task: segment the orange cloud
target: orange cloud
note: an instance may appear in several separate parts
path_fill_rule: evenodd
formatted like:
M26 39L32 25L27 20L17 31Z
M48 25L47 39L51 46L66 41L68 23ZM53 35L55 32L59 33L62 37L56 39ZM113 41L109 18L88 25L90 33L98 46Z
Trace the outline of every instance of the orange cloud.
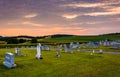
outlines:
M61 16L67 19L73 19L79 16L80 15L74 14L65 14Z
M32 26L40 26L38 27L43 26L45 25L41 24L38 24L27 21L25 22L24 22L21 24Z
M120 14L120 7L109 7L111 8L107 8L106 11L107 12L98 12L86 13L84 15L94 16L98 16L111 15L115 15Z
M67 7L80 8L78 7L87 8L102 7L107 6L114 4L119 4L120 2L120 1L102 1L104 2L94 3L74 3L62 5L63 7Z
M65 6L74 7L72 8L82 7L86 8L91 7L99 7L104 5L106 4L100 3L72 3L74 4L63 5Z
M37 14L33 13L34 14L30 14L23 16L26 18L32 18L37 16Z
M82 33L83 32L87 29L77 28L67 28L55 27L53 28L46 28L32 29L23 29L21 28L17 29L19 28L6 29L2 29L0 35L9 36L23 35L27 35L36 36L46 35L59 34L70 34L81 35Z

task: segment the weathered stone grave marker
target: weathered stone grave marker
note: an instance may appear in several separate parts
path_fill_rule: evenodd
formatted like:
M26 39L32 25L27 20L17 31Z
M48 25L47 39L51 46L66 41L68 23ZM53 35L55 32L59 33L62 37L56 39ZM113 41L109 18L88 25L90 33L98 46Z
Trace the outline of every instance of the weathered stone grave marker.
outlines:
M66 54L68 52L68 48L66 44L62 45L64 46L64 50Z
M74 49L73 46L74 48L73 42L71 42L69 48L71 53L75 52L74 51Z
M103 50L101 48L99 51L99 54L103 54Z
M16 67L16 64L14 64L14 55L11 53L6 53L5 56L5 62L4 60L3 65L9 68Z
M119 48L119 45L117 41L114 41L112 47L116 49Z
M60 49L58 44L56 47L56 56L59 57L60 57Z
M15 54L18 54L16 55L21 56L21 51L17 48L15 48Z
M76 46L78 52L80 52L80 45L78 41L76 44L77 48Z

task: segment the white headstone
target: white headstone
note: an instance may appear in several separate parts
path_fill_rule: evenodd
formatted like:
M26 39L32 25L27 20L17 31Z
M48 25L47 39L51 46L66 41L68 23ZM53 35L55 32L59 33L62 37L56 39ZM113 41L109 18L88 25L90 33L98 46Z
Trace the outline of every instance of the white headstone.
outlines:
M95 52L93 49L93 54Z
M18 48L15 48L15 54L17 54L18 50Z
M101 48L99 51L99 54L103 54L103 50Z
M40 42L37 46L37 50L36 59L42 59L41 52L41 45Z

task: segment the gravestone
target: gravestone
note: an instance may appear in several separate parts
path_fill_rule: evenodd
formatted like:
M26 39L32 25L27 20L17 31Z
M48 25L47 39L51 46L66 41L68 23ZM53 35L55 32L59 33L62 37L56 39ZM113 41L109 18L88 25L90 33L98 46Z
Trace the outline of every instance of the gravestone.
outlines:
M92 53L96 52L95 51L94 49Z
M20 51L18 48L15 48L15 53L16 55L21 56L21 52Z
M45 50L50 51L50 45L45 45Z
M93 50L90 55L93 55L95 51Z
M78 53L80 50L80 46L79 42L76 43L77 49Z
M99 51L99 54L103 54L103 50L101 48Z
M66 54L68 52L68 48L66 44L62 45L64 46L64 50Z
M86 46L86 48L90 48L90 44L88 43Z
M36 59L43 59L41 53L41 45L40 42L37 46L37 50Z
M107 40L105 40L104 45L105 46L110 46L110 42Z
M14 64L14 55L11 53L6 53L5 56L5 62L4 60L3 65L7 67L8 68L16 67L16 64Z
M102 46L102 41L101 42L100 40L99 45Z
M96 48L100 47L99 46L99 44L100 43L97 42L93 43L93 47Z
M114 41L112 47L116 49L119 48L119 45L117 41Z
M60 52L58 50L56 53L57 58L58 57L60 57Z
M17 54L18 50L17 46L15 49L15 54Z
M56 56L59 57L60 57L60 49L58 44L56 47Z
M18 50L17 55L20 56L21 56L21 51Z
M74 51L74 47L73 42L71 42L69 48L71 53L75 52Z

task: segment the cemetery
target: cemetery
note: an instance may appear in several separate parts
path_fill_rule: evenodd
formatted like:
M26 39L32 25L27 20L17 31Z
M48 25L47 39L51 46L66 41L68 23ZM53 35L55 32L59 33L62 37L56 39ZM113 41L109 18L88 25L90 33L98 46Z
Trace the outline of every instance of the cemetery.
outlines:
M0 0L0 77L120 77L120 0Z
M115 41L109 41L109 47L108 45L106 46L104 42L107 42L105 41L101 42L90 42L84 43L76 42L62 43L48 44L50 45L46 44L36 43L35 45L37 46L25 47L5 48L1 48L0 51L0 77L19 77L20 74L23 77L119 77L120 67L120 63L119 59L120 55L120 46L119 42ZM26 56L22 55L25 54L26 54ZM41 48L44 47L43 49ZM97 44L97 48L96 46Z

